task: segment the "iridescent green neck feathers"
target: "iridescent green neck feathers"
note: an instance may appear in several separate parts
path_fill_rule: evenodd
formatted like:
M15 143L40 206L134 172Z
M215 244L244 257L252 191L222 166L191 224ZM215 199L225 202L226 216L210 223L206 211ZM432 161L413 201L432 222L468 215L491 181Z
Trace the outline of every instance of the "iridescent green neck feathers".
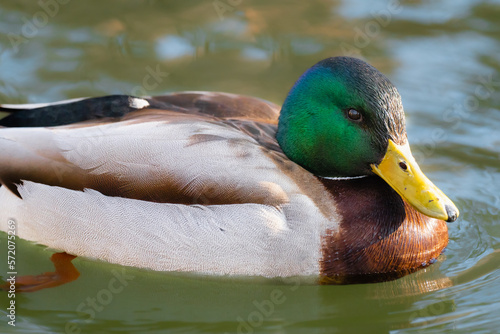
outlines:
M284 153L292 160L317 175L328 177L346 177L372 174L370 164L380 162L386 151L389 138L398 143L406 143L406 135L404 117L400 96L396 89L388 79L372 66L358 59L346 57L327 58L318 63L303 74L290 91L282 107L279 120L277 139Z

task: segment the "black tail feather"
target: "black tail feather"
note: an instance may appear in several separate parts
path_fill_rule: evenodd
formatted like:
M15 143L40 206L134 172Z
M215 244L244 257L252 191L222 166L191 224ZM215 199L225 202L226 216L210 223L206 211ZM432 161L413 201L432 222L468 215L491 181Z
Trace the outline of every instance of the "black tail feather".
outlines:
M0 120L0 126L11 127L46 127L71 124L94 119L123 117L127 113L141 109L145 107L155 107L151 105L159 103L148 99L135 97L126 95L111 95L109 96L91 98L60 104L53 104L31 109L21 109L5 107L0 107L0 111L7 112L11 114ZM162 105L157 107L166 107Z

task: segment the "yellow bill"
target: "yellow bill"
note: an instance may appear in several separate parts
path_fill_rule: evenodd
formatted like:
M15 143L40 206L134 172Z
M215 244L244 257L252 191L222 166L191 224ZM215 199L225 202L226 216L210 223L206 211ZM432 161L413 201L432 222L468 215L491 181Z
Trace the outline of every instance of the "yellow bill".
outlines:
M452 222L456 220L459 214L458 209L448 197L440 190L423 174L411 153L410 148L408 143L402 146L396 144L390 139L387 152L380 164L376 165L371 165L373 171L383 179L401 196L410 204L422 213L430 217Z

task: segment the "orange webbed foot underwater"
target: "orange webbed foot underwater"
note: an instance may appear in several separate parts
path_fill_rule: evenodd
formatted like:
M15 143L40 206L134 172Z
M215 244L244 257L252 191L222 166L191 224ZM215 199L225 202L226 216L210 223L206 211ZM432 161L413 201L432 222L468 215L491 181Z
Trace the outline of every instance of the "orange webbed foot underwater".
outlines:
M76 256L68 254L63 252L64 253L56 253L51 256L51 260L54 264L55 270L54 272L48 272L38 275L29 275L16 277L15 284L15 292L33 292L48 288L56 287L76 280L80 275L79 271L74 266L72 262L71 262ZM10 291L11 283L8 282L0 286L2 290Z

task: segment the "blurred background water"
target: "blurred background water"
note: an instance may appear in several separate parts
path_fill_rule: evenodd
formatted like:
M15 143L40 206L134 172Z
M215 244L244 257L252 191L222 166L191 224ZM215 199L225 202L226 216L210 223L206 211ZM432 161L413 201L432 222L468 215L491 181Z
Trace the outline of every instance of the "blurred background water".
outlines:
M361 1L357 0L266 1L262 0L143 1L73 1L67 0L7 1L0 2L0 103L31 103L110 94L152 95L181 90L215 90L257 96L281 104L288 90L302 72L321 59L339 54L362 57L387 75L400 90L406 111L408 132L413 151L423 170L461 208L461 219L449 225L450 243L438 262L424 270L396 281L374 284L343 286L300 286L263 279L230 279L152 272L79 258L73 261L82 274L77 281L57 288L17 295L17 327L7 326L6 308L9 301L5 293L0 294L0 331L20 333L102 333L113 332L198 333L438 333L494 333L500 328L500 162L500 1L468 0ZM19 275L38 274L52 269L47 248L20 240L17 244L17 262ZM122 274L122 289L110 290L109 283ZM5 278L7 256L0 256L0 275ZM6 254L6 234L0 234L1 254Z

